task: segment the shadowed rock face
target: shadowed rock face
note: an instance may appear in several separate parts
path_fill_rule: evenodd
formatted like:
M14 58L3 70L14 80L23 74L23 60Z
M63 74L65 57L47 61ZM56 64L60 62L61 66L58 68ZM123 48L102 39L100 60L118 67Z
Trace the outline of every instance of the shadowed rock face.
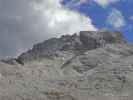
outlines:
M85 48L86 47L88 49L95 49L102 46L106 44L119 43L125 43L124 39L121 33L119 32L113 32L105 31L93 32L87 31L83 31L81 32L80 33L80 39L82 42Z
M114 32L102 31L104 32L98 31L81 31L78 36L77 34L71 35L65 35L59 38L54 38L47 40L42 43L41 43L34 45L32 49L27 52L24 53L18 57L18 61L24 62L31 61L44 58L46 57L49 58L53 58L57 56L58 56L57 50L59 52L60 52L64 51L76 53L81 53L87 50L91 50L105 46L106 44L119 43L125 43L125 42L121 33L119 32Z
M87 31L83 31L78 34L70 35L65 35L59 38L54 38L50 39L38 44L34 45L32 49L22 54L16 59L7 59L0 61L0 100L133 100L133 46L126 43L123 38L121 33L117 32L98 31L98 32Z

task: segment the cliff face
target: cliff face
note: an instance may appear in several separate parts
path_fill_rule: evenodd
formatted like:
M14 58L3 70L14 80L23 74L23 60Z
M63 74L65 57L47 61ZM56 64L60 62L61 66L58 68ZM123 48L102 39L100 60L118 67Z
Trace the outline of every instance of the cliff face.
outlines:
M38 100L132 100L133 98L133 76L132 78L133 72L133 46L126 43L121 33L119 32L114 32L100 31L96 32L88 31L83 31L78 34L70 35L65 35L59 38L54 38L50 39L38 44L34 45L32 49L22 54L16 59L8 59L0 61L0 99L5 100Z
M51 57L51 58L58 55L57 52L59 52L61 53L65 51L66 52L70 52L74 54L79 53L77 54L82 53L88 50L91 50L105 46L107 44L121 44L125 43L124 39L121 33L117 32L99 31L100 32L90 31L83 31L78 34L70 35L65 35L59 38L53 38L38 44L34 45L32 49L25 53L24 53L18 57L18 60L22 62L28 62L34 60L40 59L46 57Z

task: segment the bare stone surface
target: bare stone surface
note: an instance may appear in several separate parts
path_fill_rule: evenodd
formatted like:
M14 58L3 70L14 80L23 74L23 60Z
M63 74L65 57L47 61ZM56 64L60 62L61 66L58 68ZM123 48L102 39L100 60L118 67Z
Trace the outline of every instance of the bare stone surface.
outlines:
M132 100L133 98L133 46L126 43L122 35L118 32L111 32L99 31L97 32L83 31L78 34L70 35L66 35L59 38L53 38L38 44L34 45L32 49L22 54L17 58L5 59L0 61L0 100Z

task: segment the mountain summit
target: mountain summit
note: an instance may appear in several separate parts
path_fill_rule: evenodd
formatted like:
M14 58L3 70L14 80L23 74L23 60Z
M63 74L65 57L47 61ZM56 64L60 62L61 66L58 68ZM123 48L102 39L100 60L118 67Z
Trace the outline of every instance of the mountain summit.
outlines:
M22 54L15 59L11 58L12 59L7 59L0 61L0 100L9 100L7 99L14 100L132 100L133 98L133 76L132 78L133 72L133 46L127 43L124 38L120 32L98 31L81 31L80 33L71 35L64 35L59 38L55 38L49 39L41 43L34 45L33 48Z
M42 43L41 43L34 45L32 49L27 52L26 52L22 54L18 57L18 61L20 61L24 63L30 61L40 59L46 57L52 58L59 55L57 54L59 53L66 52L70 52L76 54L82 53L88 50L91 50L105 46L107 44L124 44L125 42L123 37L121 33L119 32L100 31L99 31L82 31L78 34L70 35L64 35L59 38L54 38L47 40Z

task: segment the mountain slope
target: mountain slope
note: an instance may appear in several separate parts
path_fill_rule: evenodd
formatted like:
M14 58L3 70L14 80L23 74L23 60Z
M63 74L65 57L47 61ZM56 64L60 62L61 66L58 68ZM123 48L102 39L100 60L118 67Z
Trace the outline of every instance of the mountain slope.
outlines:
M22 62L28 62L30 61L39 59L47 57L52 58L56 57L57 56L61 56L58 54L65 52L74 53L72 54L77 54L82 53L88 50L92 50L97 48L102 47L107 44L113 44L111 43L120 44L124 44L125 42L123 37L121 33L119 32L100 31L97 32L93 31L83 31L78 34L70 35L65 35L59 38L53 38L38 44L34 45L32 49L24 53L18 57L18 60Z
M34 45L32 49L22 54L16 59L8 59L0 61L0 71L1 75L0 84L0 99L11 100L71 100L132 100L133 90L133 46L126 43L121 33L119 32L98 31L96 32L89 31L85 31L78 34L70 35L66 35L59 38L53 38L38 44Z

